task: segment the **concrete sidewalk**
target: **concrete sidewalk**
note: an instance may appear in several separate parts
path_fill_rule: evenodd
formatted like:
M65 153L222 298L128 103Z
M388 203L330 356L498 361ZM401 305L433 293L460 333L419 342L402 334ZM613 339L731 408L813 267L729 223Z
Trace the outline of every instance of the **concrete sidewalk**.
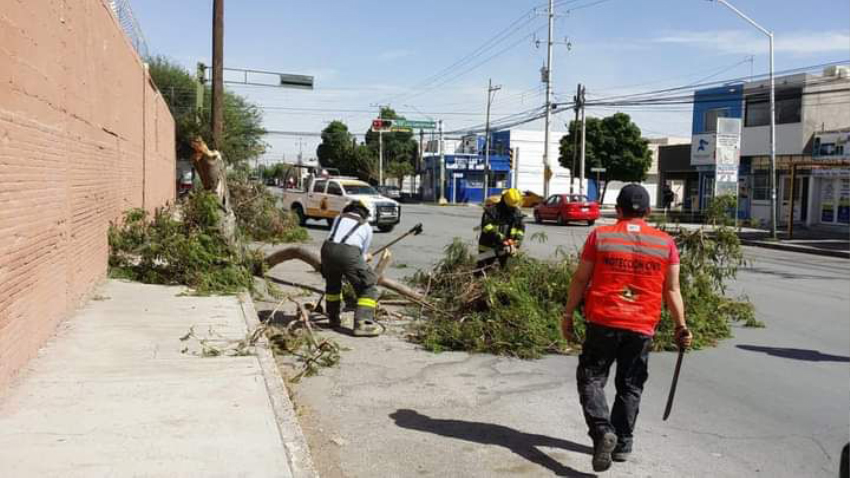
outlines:
M195 340L180 341L192 325L201 338L211 333L234 339L244 339L249 323L257 323L252 303L233 297L195 297L181 295L182 288L109 281L100 287L94 300L65 323L0 400L0 460L4 476L217 476L304 477L315 475L282 381L267 349L257 346L257 355L203 358L191 352L199 348Z

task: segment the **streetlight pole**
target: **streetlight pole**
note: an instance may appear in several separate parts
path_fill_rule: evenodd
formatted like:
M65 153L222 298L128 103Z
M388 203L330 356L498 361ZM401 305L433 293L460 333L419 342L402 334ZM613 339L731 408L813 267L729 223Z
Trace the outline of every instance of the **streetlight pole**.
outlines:
M770 198L771 210L770 230L772 239L777 239L777 198L776 175L775 104L774 52L774 36L773 32L766 29L732 5L726 0L715 0L719 3L724 5L764 34L769 38L769 56L770 100L770 189L771 194Z

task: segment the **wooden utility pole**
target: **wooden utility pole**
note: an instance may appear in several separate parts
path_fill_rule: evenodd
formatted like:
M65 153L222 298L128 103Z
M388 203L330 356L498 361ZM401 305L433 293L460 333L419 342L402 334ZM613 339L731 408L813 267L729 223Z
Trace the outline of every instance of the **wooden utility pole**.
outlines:
M223 127L223 122L224 118L223 111L224 98L223 73L223 51L224 29L224 0L213 0L213 29L212 70L211 124L213 149L217 150L222 147Z
M484 181L483 195L482 204L487 198L489 193L490 163L491 134L490 129L490 112L493 94L501 88L501 86L492 86L492 79L490 79L488 84L486 110L485 144L485 158Z

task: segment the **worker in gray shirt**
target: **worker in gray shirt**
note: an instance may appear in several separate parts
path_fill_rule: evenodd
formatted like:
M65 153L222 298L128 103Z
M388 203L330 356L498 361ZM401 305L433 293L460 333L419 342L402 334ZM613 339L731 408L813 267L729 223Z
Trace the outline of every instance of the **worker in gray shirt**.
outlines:
M341 326L340 315L342 299L342 282L343 276L351 284L357 295L357 307L355 312L353 334L357 336L378 336L382 329L374 320L378 294L376 286L377 278L374 272L367 264L368 252L373 234L371 226L368 222L369 210L361 201L354 201L346 206L333 223L330 234L323 244L321 252L322 273L326 281L326 299L328 316L331 327L337 328Z

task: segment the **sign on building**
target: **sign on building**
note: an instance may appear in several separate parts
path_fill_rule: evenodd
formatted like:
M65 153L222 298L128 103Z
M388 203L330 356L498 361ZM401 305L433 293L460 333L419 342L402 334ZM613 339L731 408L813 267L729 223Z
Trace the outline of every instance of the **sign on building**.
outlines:
M812 155L814 159L850 159L850 131L841 131L837 132L828 132L816 133L814 138Z
M715 157L714 157L716 141L715 134L698 134L692 136L691 153L691 165L695 166L714 165L715 163Z

